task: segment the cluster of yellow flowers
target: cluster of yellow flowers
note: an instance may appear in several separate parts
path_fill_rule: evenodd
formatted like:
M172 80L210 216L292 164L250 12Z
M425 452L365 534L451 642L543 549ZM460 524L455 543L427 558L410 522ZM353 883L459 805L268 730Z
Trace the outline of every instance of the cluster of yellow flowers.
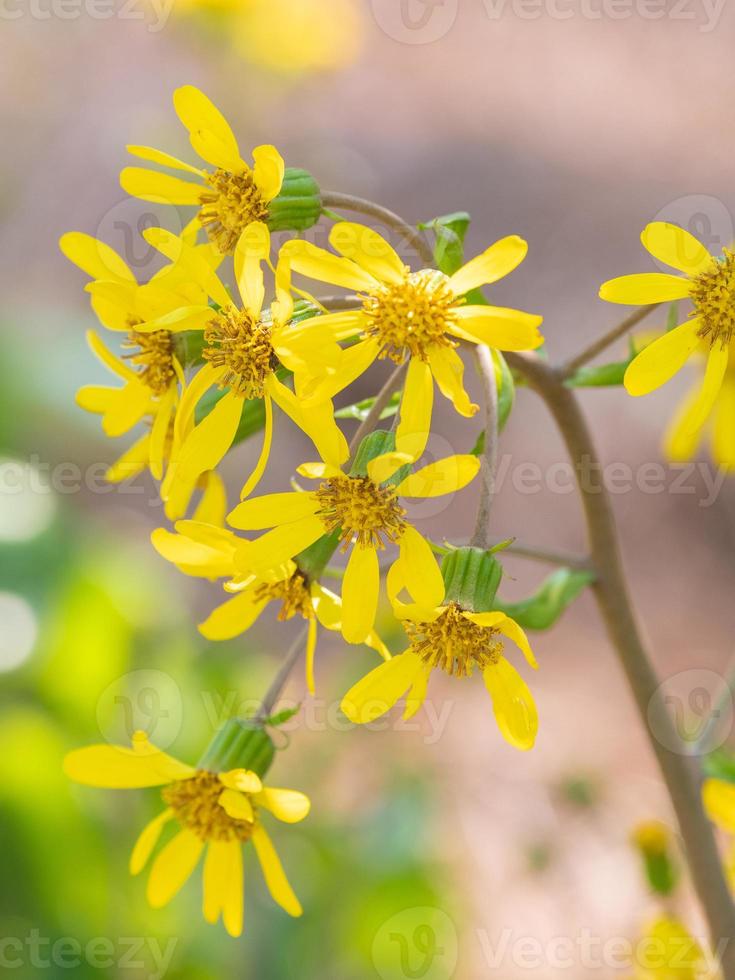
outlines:
M539 727L536 706L526 683L505 655L504 640L511 640L534 669L537 663L522 627L494 604L500 568L491 550L451 548L440 567L435 548L411 522L402 501L453 494L470 485L481 467L476 451L457 454L418 466L431 431L434 385L463 419L478 411L465 390L459 347L482 345L496 351L535 351L542 343L541 316L488 304L479 289L508 275L525 259L527 244L512 234L448 274L432 267L413 270L380 234L364 225L336 219L325 250L294 234L274 253L271 232L308 230L323 214L318 188L307 173L287 168L275 146L256 146L248 163L228 122L202 91L187 85L174 93L174 108L204 166L194 166L148 145L127 147L139 160L178 172L135 166L121 172L124 190L146 201L196 209L181 235L150 227L143 237L166 261L150 280L140 284L124 260L106 244L78 231L62 236L61 250L92 279L86 287L100 323L121 340L119 354L91 330L90 348L118 380L115 386L86 386L77 395L82 408L100 415L105 434L120 437L142 423L143 435L109 468L109 480L121 480L150 470L174 528L158 528L151 539L158 552L185 574L222 582L227 597L199 627L211 641L232 638L248 629L271 600L281 603L280 620L300 616L307 622L306 673L309 690L314 691L314 654L318 625L373 649L382 660L343 696L342 709L355 724L374 720L405 696L407 718L421 708L433 669L461 678L480 670L503 738L522 751L532 748ZM242 842L253 841L273 898L291 915L301 914L262 822L262 810L288 823L303 819L310 806L304 794L262 785L273 758L272 744L261 720L228 722L195 768L176 761L136 733L132 749L99 745L69 755L66 772L80 783L109 787L161 786L166 808L142 833L130 859L132 873L142 870L169 820L182 828L157 854L147 889L152 906L161 906L177 892L208 845L204 867L204 915L237 936L242 928ZM656 223L645 230L644 243L654 255L686 273L687 278L651 274L618 279L604 285L601 296L615 303L657 303L691 296L697 315L644 349L629 366L624 382L631 394L644 394L666 381L695 350L709 350L704 386L673 438L678 454L691 447L720 397L718 440L732 412L735 377L732 359L734 254L715 261L681 229ZM402 389L392 431L364 431L351 447L336 421L333 400L378 360L390 361ZM271 455L276 406L312 441L316 457L295 469L313 488L253 496ZM263 428L259 460L243 480L239 503L230 510L217 469L236 441ZM405 651L392 657L374 628L382 581L379 554L388 548L391 558L385 579L387 597L407 636ZM336 550L348 553L339 596L319 581ZM294 276L349 291L346 302L332 303L294 285Z

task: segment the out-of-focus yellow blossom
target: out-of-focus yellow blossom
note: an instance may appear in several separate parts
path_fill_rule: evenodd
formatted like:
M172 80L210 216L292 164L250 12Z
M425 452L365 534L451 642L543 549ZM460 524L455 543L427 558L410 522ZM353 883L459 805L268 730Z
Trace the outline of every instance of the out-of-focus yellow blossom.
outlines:
M395 443L397 450L418 457L425 447L431 422L434 382L462 416L471 417L477 410L463 387L463 364L456 350L460 341L511 351L536 349L543 341L538 329L543 317L511 309L465 302L465 294L485 284L494 283L513 271L527 254L527 243L516 235L503 238L450 276L430 268L412 272L390 245L373 229L350 222L337 222L330 232L330 242L339 256L301 240L287 241L282 250L294 271L319 281L356 291L362 303L359 309L332 313L320 318L321 325L330 329L337 341L359 336L358 342L344 350L340 366L323 378L314 378L314 390L331 398L364 372L377 357L389 357L397 363L410 359Z
M256 773L241 768L219 773L194 768L153 747L143 732L136 732L131 748L98 744L68 753L63 766L68 777L84 785L116 789L161 787L166 808L143 829L131 853L130 870L134 876L144 869L167 823L176 821L181 829L162 847L152 864L147 886L147 899L153 908L163 908L177 893L195 869L205 849L203 914L207 922L216 923L221 914L226 930L233 936L240 936L243 926L243 871L242 844L253 842L271 896L290 916L301 916L302 908L289 883L262 820L262 811L268 811L283 822L294 823L306 818L310 808L309 798L298 791L266 787Z
M192 205L198 207L196 221L207 233L221 253L232 253L242 233L251 222L266 219L268 212L268 205L278 194L282 185L285 169L283 160L273 145L263 145L253 149L253 168L242 159L238 143L226 119L208 98L194 86L188 85L176 89L173 99L175 111L188 132L193 149L215 169L211 171L194 167L162 151L147 146L131 145L127 147L131 154L147 161L176 169L196 177L196 181L187 180L147 168L129 167L120 172L121 187L131 195L147 201L178 206Z
M175 533L159 527L152 534L152 543L159 553L186 574L206 578L228 578L225 589L234 596L215 609L199 627L201 633L209 640L226 640L238 636L250 628L271 601L282 603L278 618L283 622L299 614L308 624L306 655L306 676L309 692L315 692L314 663L318 625L332 631L342 631L342 603L339 597L314 580L293 561L287 561L277 568L255 575L243 575L238 572L235 559L240 541L233 532L194 521L179 521L175 526ZM386 659L391 656L376 632L372 630L364 642Z
M710 414L722 387L728 365L731 342L735 331L735 252L725 249L722 257L713 257L695 237L680 227L664 222L654 222L645 228L641 237L644 246L654 258L684 273L684 277L663 273L649 273L624 276L604 283L600 290L601 299L620 304L643 305L690 299L694 308L689 319L644 348L633 360L626 371L624 382L629 394L636 396L645 395L665 384L680 370L692 355L703 348L708 352L703 384L697 396L687 404L685 421L680 425L679 438L683 439L699 431Z
M708 958L700 945L691 935L683 923L673 917L663 916L650 923L634 949L634 980L716 980L720 975L717 969Z
M538 730L538 714L534 700L526 683L504 655L503 635L514 642L534 670L538 666L525 633L517 623L503 612L470 612L453 603L442 605L444 586L433 604L403 603L399 597L404 588L408 591L405 562L401 559L388 572L388 590L396 616L401 621L410 642L406 650L373 670L353 686L342 701L342 711L356 724L369 723L392 708L401 697L407 695L404 717L409 719L418 711L426 698L429 679L433 670L439 669L456 678L470 677L476 668L480 671L491 698L495 717L501 734L513 746L524 751L533 748Z
M452 493L465 487L479 471L479 460L473 455L454 455L430 464L396 483L390 481L409 458L394 451L370 459L365 476L349 475L328 461L305 463L296 470L301 476L321 481L316 491L275 493L241 502L227 518L234 528L251 531L271 528L257 539L241 542L234 558L241 574L260 575L288 561L327 534L338 533L343 552L351 548L342 586L342 634L349 643L363 643L374 629L380 586L378 554L387 541L398 546L407 589L416 600L428 605L437 604L445 592L441 572L428 542L407 520L399 498L426 498Z
M311 438L320 453L336 465L348 459L348 445L335 421L330 399L312 399L307 405L298 397L300 372L316 372L321 364L341 354L328 331L310 321L291 323L293 308L288 265L280 260L276 272L276 300L267 311L263 308L265 293L263 263L270 260L270 233L263 223L252 223L241 236L234 255L234 269L242 306L237 306L211 266L201 259L196 249L160 228L147 229L145 237L204 291L205 301L188 305L142 324L138 329L156 335L161 331L201 330L204 334L204 364L185 385L176 413L170 464L160 492L167 505L167 515L172 519L182 516L192 488L203 472L215 469L233 444L247 399L264 399L265 427L261 454L240 495L246 497L258 483L268 462L273 432L273 401ZM195 409L202 398L214 385L227 392L200 423L193 425ZM281 365L295 373L296 394L277 377ZM206 301L206 295L217 305L215 310Z

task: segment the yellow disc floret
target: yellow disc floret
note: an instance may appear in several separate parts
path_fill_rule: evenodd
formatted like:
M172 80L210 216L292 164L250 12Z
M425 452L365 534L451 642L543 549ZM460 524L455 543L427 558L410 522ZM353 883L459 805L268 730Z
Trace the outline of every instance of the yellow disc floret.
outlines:
M205 177L210 188L202 191L199 218L209 237L223 253L232 253L241 234L251 222L265 220L268 213L267 205L263 198L250 173L235 175L221 168Z
M430 667L443 669L448 675L460 677L470 676L475 668L482 670L500 660L504 648L498 629L478 625L466 617L458 605L451 603L436 621L415 623L408 620L403 624L411 642L411 648Z
M222 387L228 387L249 399L263 397L265 381L278 362L272 346L270 326L255 319L245 310L232 309L222 311L207 324L204 333L205 343L209 345L203 351L202 357L216 367L225 369L221 382Z
M361 547L384 548L383 537L394 543L402 536L405 526L405 511L400 505L394 488L381 486L367 477L337 476L324 481L315 493L321 506L317 513L323 522L327 533L340 529L340 539L346 548L353 537Z
M162 789L162 796L167 805L172 809L181 826L191 830L201 841L229 841L233 840L246 841L250 840L255 825L252 821L235 819L228 814L218 801L224 787L217 774L201 770L191 778L177 781Z
M381 356L400 362L407 352L410 356L426 359L431 348L437 346L457 346L446 332L456 321L456 310L462 303L448 286L448 277L434 270L422 270L408 275L402 282L385 284L363 300L363 312L369 321L363 336L376 338L382 346Z
M282 605L278 615L280 621L291 619L294 615L299 614L304 618L311 618L313 611L308 580L302 570L296 570L292 576L286 579L272 583L267 582L259 585L255 590L254 595L256 600L281 601Z
M166 392L175 378L173 334L164 330L147 333L138 332L132 329L123 346L132 351L124 356L140 369L140 379L159 397Z
M722 259L713 261L712 267L697 277L694 281L690 294L695 308L695 316L701 317L702 324L699 335L713 346L719 342L723 347L729 344L735 334L735 252L724 249Z

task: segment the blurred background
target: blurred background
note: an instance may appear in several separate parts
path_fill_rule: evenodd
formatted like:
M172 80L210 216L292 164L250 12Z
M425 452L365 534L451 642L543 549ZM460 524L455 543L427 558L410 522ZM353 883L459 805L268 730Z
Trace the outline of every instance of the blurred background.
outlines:
M662 217L687 226L716 251L735 240L732 106L734 9L712 0L230 0L33 0L7 0L1 11L0 103L5 141L0 163L3 353L0 370L0 847L3 856L0 936L24 943L15 976L69 976L69 938L85 949L101 937L112 945L73 966L78 976L338 980L618 975L612 966L600 967L600 946L612 937L633 937L655 908L627 839L638 820L672 818L646 740L590 597L583 596L552 631L534 637L541 670L530 680L542 715L538 747L522 757L500 740L482 683L433 678L428 706L408 728L393 717L380 731L352 730L336 710L342 694L375 660L324 635L317 654L317 696L283 730L272 780L310 793L313 813L299 829L276 827L273 836L306 912L292 921L271 905L254 861L246 865L246 935L237 942L201 922L198 879L164 912L146 908L143 881L127 876L128 853L143 822L158 809L157 792L108 793L68 785L60 770L64 751L93 741L126 741L132 727L146 727L160 746L193 762L221 719L261 695L295 631L267 616L245 639L206 645L194 627L221 598L218 588L187 581L153 552L147 536L165 520L150 480L111 489L101 476L120 451L73 402L79 385L106 381L83 340L94 319L82 288L86 280L57 250L64 231L86 231L112 244L142 276L152 262L137 233L157 220L177 231L175 215L125 197L117 184L127 142L149 144L196 162L170 104L173 88L190 82L204 89L229 118L244 148L273 141L291 165L309 168L323 187L375 199L415 222L464 208L472 214L468 254L511 232L529 239L529 258L493 295L496 302L543 313L550 357L569 356L615 323L620 312L596 299L601 280L651 267L637 237L645 222ZM685 743L697 734L712 703L722 702L716 745L731 734L732 706L725 681L733 655L735 491L703 454L693 469L663 467L654 491L638 475L661 462L661 434L690 379L682 377L640 403L616 389L582 392L605 465L620 467L614 501L635 601ZM501 446L501 483L492 518L496 538L581 552L585 539L576 495L549 477L566 458L556 432L532 394L521 390ZM458 504L417 513L424 532L458 541L470 535L474 489ZM278 489L312 449L282 421L264 489ZM430 452L468 451L481 423L461 427L442 403ZM502 595L514 601L531 593L548 570L510 557ZM224 472L233 495L258 448L248 442L228 459ZM571 943L574 966L550 962L549 942ZM372 393L380 382L381 367L343 402ZM680 908L695 932L702 928L684 891ZM394 651L401 645L384 610L383 631ZM547 951L540 959L518 949L528 938ZM286 693L294 701L304 696L299 672ZM537 478L518 476L529 461Z

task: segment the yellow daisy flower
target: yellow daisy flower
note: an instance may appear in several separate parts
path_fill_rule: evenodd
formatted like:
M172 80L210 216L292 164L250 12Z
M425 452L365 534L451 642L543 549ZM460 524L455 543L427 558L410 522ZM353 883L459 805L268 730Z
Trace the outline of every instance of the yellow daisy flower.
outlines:
M478 472L479 460L473 455L455 455L430 464L396 483L390 481L410 457L391 451L369 461L364 475L350 475L328 462L305 463L296 470L301 476L321 481L315 491L277 493L241 502L227 518L234 528L251 531L271 528L255 540L241 542L234 559L242 574L260 575L290 560L325 535L336 534L344 552L351 548L342 586L342 634L349 643L363 643L373 631L379 596L380 578L378 554L387 541L398 546L409 592L416 600L429 604L440 601L444 588L441 573L428 541L408 522L399 498L426 498L452 493L466 486Z
M543 317L511 309L465 302L467 293L483 285L496 282L514 270L527 254L527 243L516 235L500 240L449 277L432 268L412 272L393 249L378 233L362 225L343 221L333 225L329 239L339 256L301 240L287 241L282 250L294 271L319 281L355 291L361 299L361 309L332 313L320 318L321 325L330 329L337 341L358 336L360 341L344 350L340 367L315 385L321 396L332 397L365 371L377 357L388 357L398 363L409 360L396 446L418 458L426 443L431 421L434 382L462 416L471 417L477 410L463 387L463 363L456 350L461 341L512 351L536 349L543 341L538 329Z
M661 916L649 924L634 952L635 964L635 980L716 980L720 975L715 966L707 958L699 943L695 940L682 922L670 916Z
M525 633L515 621L502 612L469 612L454 601L443 605L444 589L442 584L440 600L433 605L401 602L397 597L405 587L408 591L405 563L401 562L393 566L388 575L388 590L396 616L400 619L409 639L409 646L405 651L371 671L348 691L341 704L343 712L355 724L369 723L389 711L403 695L407 695L404 717L409 719L420 709L426 697L429 679L434 669L439 669L454 677L470 677L475 669L482 672L484 683L491 697L495 718L502 736L513 746L524 751L533 748L538 729L538 714L532 694L520 675L505 657L502 636L509 638L519 647L530 666L537 670L537 663Z
M306 405L299 397L301 372L318 370L316 364L335 360L341 352L326 331L292 321L293 309L288 264L279 260L276 276L276 300L267 311L263 308L265 294L263 264L269 261L270 233L263 223L252 223L241 236L234 254L234 268L242 305L235 304L214 270L185 242L159 227L146 230L145 239L185 272L217 306L215 310L206 302L190 304L141 325L140 330L149 332L199 330L205 335L204 363L184 388L176 415L170 465L160 491L171 520L181 516L192 488L203 472L215 469L230 448L239 427L246 400L263 399L265 411L265 428L261 454L240 495L244 498L255 488L265 470L271 447L273 427L273 400L312 440L322 456L337 464L349 457L347 442L335 421L330 399L312 400ZM227 392L199 424L193 424L196 405L214 385ZM281 365L294 372L296 393L283 384L277 373Z
M147 900L153 908L162 908L174 897L193 872L206 848L203 872L203 910L205 921L215 924L221 915L226 929L232 937L241 935L243 926L243 875L242 844L253 843L271 897L292 917L303 913L261 819L266 810L285 823L295 823L305 818L311 806L307 796L294 790L265 787L257 773L240 768L219 772L192 767L153 747L143 732L135 732L131 748L99 744L69 752L63 766L68 777L84 785L114 789L160 787L166 808L143 829L131 853L130 870L134 876L143 871L166 825L175 819L180 831L163 846L152 864L147 886Z
M146 146L128 145L128 151L141 159L185 172L198 178L196 182L141 167L127 167L120 174L120 184L126 192L143 200L177 206L193 205L199 207L196 220L222 254L232 253L244 229L252 222L266 219L270 202L280 193L285 169L283 159L273 145L264 145L254 148L252 168L242 159L238 143L226 119L208 98L194 86L188 85L176 89L173 98L175 112L188 131L192 148L215 170L211 171L192 166L164 152Z
M610 302L633 305L642 305L692 299L693 310L688 320L644 348L629 365L624 380L627 391L634 396L645 395L665 384L680 370L692 355L704 346L708 352L704 381L697 397L688 407L686 424L690 432L699 429L709 415L720 391L728 364L730 343L735 329L735 252L725 249L722 258L713 257L695 237L680 227L664 222L654 222L645 228L641 237L644 246L654 258L682 272L684 276L662 273L647 273L624 276L604 283L600 290L600 297Z
M318 624L331 631L342 631L342 602L338 596L313 579L292 559L277 568L255 575L239 574L235 560L240 540L233 532L196 521L178 521L173 532L160 528L152 533L151 539L156 551L186 574L210 579L229 578L223 589L235 595L215 609L198 628L204 637L212 641L232 639L248 630L271 601L282 603L278 619L285 622L298 614L308 623L306 654L306 681L311 694L315 693L314 666ZM387 659L391 654L373 630L365 639L366 644Z

